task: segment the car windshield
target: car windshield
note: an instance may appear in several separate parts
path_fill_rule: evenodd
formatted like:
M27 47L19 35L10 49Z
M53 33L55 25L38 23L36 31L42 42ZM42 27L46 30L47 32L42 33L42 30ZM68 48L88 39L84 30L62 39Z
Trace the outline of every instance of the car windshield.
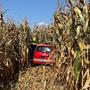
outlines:
M36 51L48 53L52 52L52 47L48 46L38 46L36 50Z

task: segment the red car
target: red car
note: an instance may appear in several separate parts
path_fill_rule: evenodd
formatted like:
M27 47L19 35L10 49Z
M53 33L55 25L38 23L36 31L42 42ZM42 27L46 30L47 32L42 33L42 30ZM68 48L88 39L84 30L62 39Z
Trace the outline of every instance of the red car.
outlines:
M49 64L53 63L53 59L51 55L51 54L53 51L53 46L48 44L32 44L33 51L32 64Z

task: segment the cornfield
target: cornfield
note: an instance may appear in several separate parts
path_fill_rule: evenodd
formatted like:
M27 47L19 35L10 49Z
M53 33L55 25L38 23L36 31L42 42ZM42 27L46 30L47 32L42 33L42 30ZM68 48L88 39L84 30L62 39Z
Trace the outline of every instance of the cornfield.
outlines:
M85 2L85 0L68 0L68 5L69 5L67 9L62 11L63 10L59 9L54 13L53 20L52 24L48 26L40 26L42 27L35 25L35 26L32 32L31 31L26 20L19 26L17 26L13 23L2 24L3 22L3 18L1 18L1 22L0 27L1 25L0 34L0 83L1 87L5 86L10 80L21 78L19 75L19 71L24 69L29 66L29 63L30 43L49 43L53 45L57 48L55 55L55 63L49 68L49 70L47 66L37 67L35 67L31 70L32 67L29 68L30 71L26 71L26 74L21 76L25 77L30 80L29 81L22 79L23 83L24 82L23 86L19 86L18 81L17 85L18 84L16 88L17 90L21 90L25 83L26 85L25 90L27 86L27 90L76 90L90 90L90 4ZM35 75L35 73L38 77L37 79ZM60 88L63 87L62 89Z

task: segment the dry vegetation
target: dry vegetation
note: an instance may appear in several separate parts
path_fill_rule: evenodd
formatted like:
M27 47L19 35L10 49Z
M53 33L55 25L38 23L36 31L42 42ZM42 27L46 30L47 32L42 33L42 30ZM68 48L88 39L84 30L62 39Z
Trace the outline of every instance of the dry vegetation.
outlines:
M69 5L68 9L64 11L60 10L56 11L54 15L54 19L53 23L49 26L41 26L43 27L35 26L35 27L33 32L30 32L27 21L25 21L18 27L13 23L9 23L5 25L1 24L0 35L0 83L1 87L7 84L7 82L13 79L17 79L16 78L17 75L18 82L16 83L16 87L13 89L22 90L90 90L90 6L88 5L84 2L86 0L78 0L78 3L73 0L68 0ZM18 72L28 66L29 62L29 45L32 41L38 43L51 43L57 47L56 57L56 61L53 66L50 67L46 66L39 66L31 67L31 66L26 70L24 74Z

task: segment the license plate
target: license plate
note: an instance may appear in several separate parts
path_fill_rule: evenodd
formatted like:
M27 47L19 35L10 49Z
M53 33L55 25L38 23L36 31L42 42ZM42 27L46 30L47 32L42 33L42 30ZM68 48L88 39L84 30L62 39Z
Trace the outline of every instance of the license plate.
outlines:
M46 61L42 59L42 62L44 62Z

